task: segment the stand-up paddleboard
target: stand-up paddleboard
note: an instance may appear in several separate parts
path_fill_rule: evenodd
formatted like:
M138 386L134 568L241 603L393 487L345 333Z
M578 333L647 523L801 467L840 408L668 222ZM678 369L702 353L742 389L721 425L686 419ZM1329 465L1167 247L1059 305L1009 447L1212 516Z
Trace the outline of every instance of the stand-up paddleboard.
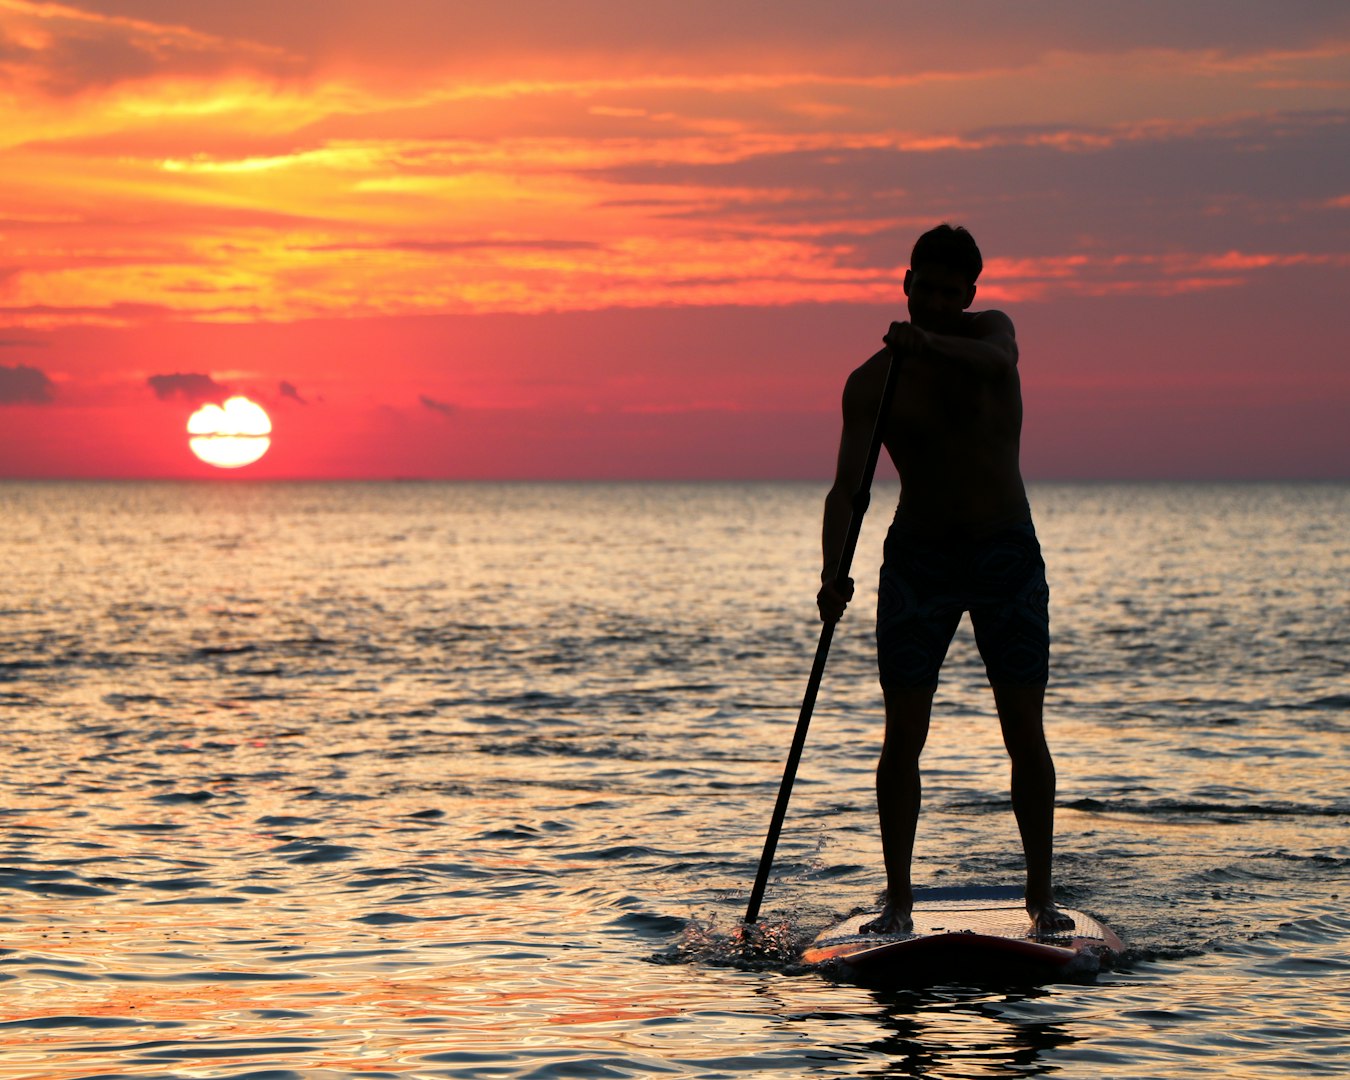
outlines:
M1020 889L1003 887L916 889L912 933L889 935L860 932L861 925L877 917L875 912L856 915L822 932L803 955L803 962L862 981L920 983L971 981L978 983L1040 982L1089 976L1123 952L1123 943L1110 929L1088 915L1067 909L1059 909L1074 919L1074 929L1051 935L1033 934Z

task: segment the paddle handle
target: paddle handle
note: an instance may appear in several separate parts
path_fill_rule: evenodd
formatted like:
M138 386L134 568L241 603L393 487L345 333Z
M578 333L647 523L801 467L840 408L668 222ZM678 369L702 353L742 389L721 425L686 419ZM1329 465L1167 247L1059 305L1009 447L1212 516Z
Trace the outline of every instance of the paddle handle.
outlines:
M757 919L783 824L832 640L835 623L827 620L823 625L784 771L775 807L744 918L744 924L753 924ZM863 518L870 503L870 492L881 449L899 370L898 360L892 352L870 444L858 486L852 497L849 522L834 579L836 586L842 589L848 578L860 533Z

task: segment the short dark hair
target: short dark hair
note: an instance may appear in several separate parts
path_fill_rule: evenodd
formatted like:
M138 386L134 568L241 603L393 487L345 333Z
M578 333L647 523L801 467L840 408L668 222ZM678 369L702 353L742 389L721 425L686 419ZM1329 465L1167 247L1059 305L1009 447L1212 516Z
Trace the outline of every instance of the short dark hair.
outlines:
M925 264L944 266L962 273L973 286L981 272L983 265L982 256L971 234L963 227L943 223L921 235L915 243L910 260L910 269L916 269Z

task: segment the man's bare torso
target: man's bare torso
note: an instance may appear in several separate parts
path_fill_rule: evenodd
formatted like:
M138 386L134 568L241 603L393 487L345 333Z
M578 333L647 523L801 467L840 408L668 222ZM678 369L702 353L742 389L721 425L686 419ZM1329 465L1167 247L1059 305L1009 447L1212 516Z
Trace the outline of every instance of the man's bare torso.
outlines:
M937 357L902 363L883 443L902 478L901 511L917 527L937 533L978 533L1023 518L1028 504L1019 466L1019 447L1022 416L1020 382L1016 368L1011 366L994 373L975 373ZM869 386L875 382L878 400L890 354L884 349L863 366ZM963 316L956 336L979 337L978 312Z

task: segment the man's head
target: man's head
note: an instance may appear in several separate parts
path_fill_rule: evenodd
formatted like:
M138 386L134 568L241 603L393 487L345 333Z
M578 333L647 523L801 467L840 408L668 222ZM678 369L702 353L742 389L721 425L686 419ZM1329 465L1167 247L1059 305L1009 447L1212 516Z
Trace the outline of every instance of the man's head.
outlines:
M941 333L952 329L973 301L976 289L975 282L982 270L982 257L972 235L963 227L954 227L945 223L922 234L914 246L904 283L911 321L920 328Z

